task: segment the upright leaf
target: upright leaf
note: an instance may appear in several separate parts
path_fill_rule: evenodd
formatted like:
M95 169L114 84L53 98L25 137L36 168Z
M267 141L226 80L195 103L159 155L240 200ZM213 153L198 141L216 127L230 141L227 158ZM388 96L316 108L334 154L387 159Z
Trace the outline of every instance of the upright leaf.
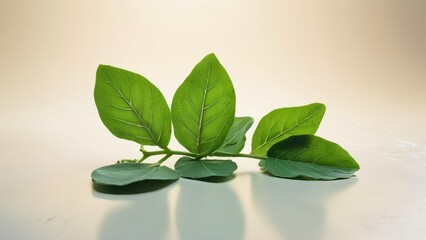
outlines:
M189 75L177 90L174 96L171 110L176 139L188 150L201 156L207 156L221 146L233 122L235 114L235 92L231 80L226 71L214 54L209 54L197 64Z
M259 123L253 135L252 142L252 150L251 154L255 155L264 156L272 145L293 135L315 134L320 124L326 109L325 105L318 103L314 103L308 105L296 107L282 108L274 110L263 117Z
M171 132L171 118L169 108L161 92L151 83L144 77L135 73L110 66L103 65L99 65L96 75L96 82L94 94L96 104L101 120L111 133L120 138L127 139L145 145L156 145L162 148L166 148L170 140Z
M297 136L292 136L276 144L268 151L266 160L262 160L259 164L263 170L268 172L275 176L288 178L301 177L306 177L314 179L327 180L331 180L341 178L350 178L359 168L358 163L350 156L348 152L338 145L334 143L313 135L299 135Z
M195 160L191 158L187 157L181 157L175 164L175 170L180 173L181 177L197 179L215 176L228 176L232 174L237 168L236 163L230 160Z
M245 133L249 130L253 123L253 118L249 117L235 117L233 124L228 132L224 142L221 147L214 152L214 155L235 154L240 153L243 148L245 144L246 138Z
M165 166L156 166L152 164L125 163L121 163L102 167L97 169L92 172L92 180L98 184L109 185L122 186L141 181L146 180L176 180L180 177L179 173Z

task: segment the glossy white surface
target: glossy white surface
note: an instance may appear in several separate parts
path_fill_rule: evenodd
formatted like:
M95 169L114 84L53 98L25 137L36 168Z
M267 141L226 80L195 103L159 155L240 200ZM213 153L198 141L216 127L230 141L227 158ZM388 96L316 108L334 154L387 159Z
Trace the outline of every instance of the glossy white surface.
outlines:
M78 110L57 115L60 111L45 112L44 119L50 119L47 123L34 121L29 124L24 124L33 114L34 109L19 113L20 118L14 118L18 113L4 116L2 121L0 190L2 194L0 201L0 236L4 239L117 239L123 236L127 239L256 239L264 238L275 239L415 239L426 234L426 147L424 138L426 131L424 123L418 125L394 124L369 125L365 123L346 131L352 137L330 137L341 141L360 163L361 168L356 177L346 180L325 182L288 180L270 177L259 173L254 159L238 159L239 168L234 179L219 184L182 179L156 191L131 195L113 195L96 192L91 188L90 173L92 169L113 162L114 157L121 158L112 145L105 150L102 146L93 143L94 137L89 137L70 143L64 138L55 137L77 134L90 135L89 125L80 120L71 121L71 116L80 115ZM57 129L47 134L45 129ZM335 128L344 129L342 125L336 124ZM61 129L66 122L68 129ZM384 120L374 118L374 122ZM174 164L172 159L167 165ZM131 148L138 148L130 143ZM117 139L117 146L121 146Z
M422 239L426 234L426 116L425 102L426 78L426 34L420 27L425 20L426 5L421 1L325 1L319 4L314 1L99 1L13 1L0 1L0 239L156 239L231 239L317 239L321 240L360 239ZM96 66L100 63L111 64L141 73L162 89L169 104L175 90L194 65L206 54L214 51L229 71L237 93L237 116L252 116L256 119L255 126L262 116L274 108L318 102L326 103L327 111L318 135L343 145L360 164L361 170L351 179L325 182L288 180L270 177L259 172L256 159L235 159L239 166L234 178L226 182L213 183L181 179L159 190L129 195L116 195L97 192L92 188L90 174L93 169L123 159L140 157L137 144L114 138L100 122L92 96ZM170 147L183 150L173 139ZM165 163L173 167L175 157ZM250 150L248 141L245 152Z

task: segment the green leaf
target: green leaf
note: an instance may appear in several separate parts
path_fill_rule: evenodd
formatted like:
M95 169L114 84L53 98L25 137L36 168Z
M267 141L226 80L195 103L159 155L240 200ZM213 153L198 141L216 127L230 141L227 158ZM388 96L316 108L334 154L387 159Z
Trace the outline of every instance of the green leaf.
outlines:
M171 134L171 118L169 108L162 94L155 86L142 76L132 72L110 66L103 65L99 65L96 75L96 82L94 94L96 105L101 119L105 126L117 137L133 141L143 145L156 145L162 148L166 148L170 140Z
M206 156L213 152L221 146L233 122L235 114L235 92L231 80L226 71L214 54L209 54L197 64L189 75L177 90L174 96L171 109L172 119L176 138L186 149L201 156Z
M236 163L230 160L197 160L187 157L181 157L175 164L175 169L180 173L181 177L187 178L191 178L195 179L216 176L228 176L232 174L237 168Z
M220 148L214 152L215 155L234 154L240 153L244 147L246 140L245 134L249 130L253 123L253 118L249 117L235 117L233 124L228 132L224 142Z
M92 172L92 177L93 181L99 184L108 185L122 186L141 181L146 180L176 180L180 177L179 173L165 166L157 166L153 164L149 164L127 163L121 163L102 167L97 169Z
M253 135L252 142L252 150L251 154L261 156L265 156L272 145L293 135L315 134L320 124L326 109L325 105L318 103L314 103L308 105L296 107L282 108L274 110L263 117L259 123Z
M359 168L358 163L350 156L348 152L338 145L334 143L313 135L301 135L297 136L292 136L276 144L268 151L266 160L262 160L259 164L263 170L268 172L275 176L288 178L301 177L305 177L322 180L330 180L342 178L350 178Z

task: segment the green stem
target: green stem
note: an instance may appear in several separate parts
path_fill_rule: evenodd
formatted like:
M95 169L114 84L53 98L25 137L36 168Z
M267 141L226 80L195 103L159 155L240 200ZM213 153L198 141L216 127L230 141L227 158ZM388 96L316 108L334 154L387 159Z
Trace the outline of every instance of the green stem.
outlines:
M157 162L156 161L156 165L161 165L161 163L162 163L172 156L172 154L167 154Z
M146 159L149 157L145 155L143 155L143 156L139 161L138 159L137 163L141 163Z
M189 153L190 152L177 151L171 150L170 152L174 155L179 155L188 156L196 158L199 158L202 157L197 154Z
M159 160L156 164L160 165L162 163L172 156L175 155L187 156L192 157L198 159L205 157L197 154L191 153L189 152L179 151L167 149L156 151L149 152L141 148L141 152L143 153L143 157L137 162L139 163L143 162L146 159L152 156L161 155L165 155L164 157ZM218 155L212 155L210 156L221 157L240 157L256 159L263 160L261 159L266 159L267 157L248 154L239 153L237 154L223 154L225 153Z
M247 154L239 153L237 154L225 154L217 155L213 155L211 156L227 157L242 157L255 159L264 160L262 159L267 159L267 157L266 156L262 156Z

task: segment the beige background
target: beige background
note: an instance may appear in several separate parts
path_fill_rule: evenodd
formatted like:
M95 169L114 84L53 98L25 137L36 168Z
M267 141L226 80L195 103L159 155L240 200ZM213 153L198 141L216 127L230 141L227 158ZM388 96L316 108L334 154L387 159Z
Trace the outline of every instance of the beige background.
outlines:
M237 231L227 230L234 239L258 239L261 235L273 239L297 239L301 231L317 239L342 239L346 230L352 230L354 239L400 239L425 234L425 187L418 184L425 182L426 82L426 1L412 0L342 1L338 0L316 1L207 0L111 1L0 0L0 205L0 238L15 239L107 239L107 235L119 230L112 227L132 221L145 221L146 229L141 229L156 239L175 239L191 227L185 225L193 216L178 213L190 211L191 198L181 196L198 196L200 192L221 194L234 206L242 206L223 227L236 226ZM156 84L170 104L175 90L198 61L209 52L215 52L233 79L237 94L237 114L252 116L257 120L274 108L320 102L329 107L318 134L338 142L352 153L362 167L357 177L342 183L326 183L324 191L314 187L319 183L293 182L259 176L255 160L237 159L240 166L236 179L218 186L183 180L157 193L127 198L167 206L164 211L166 225L155 225L136 216L125 218L138 210L157 214L134 203L124 206L122 201L111 201L112 196L105 196L92 191L89 178L91 170L119 159L139 157L138 146L133 143L114 138L102 124L97 114L92 95L97 64L108 64L138 72ZM279 201L251 198L264 195L264 186L278 190L272 193ZM259 205L277 206L286 202L285 213L269 208L258 210ZM311 219L316 228L307 233L303 229L303 219ZM294 227L270 226L269 222L293 222ZM168 229L164 235L155 236L156 227ZM200 239L196 232L186 238ZM290 192L294 198L281 198ZM180 148L173 139L172 147ZM139 234L136 230L126 234ZM351 188L343 192L337 189ZM340 192L336 198L332 192Z
M36 136L51 131L58 131L56 142L65 140L70 144L79 141L84 134L89 148L93 148L93 142L111 143L116 140L107 133L97 117L92 97L95 69L101 63L113 65L141 73L161 89L170 104L175 90L196 63L209 52L215 52L231 75L237 92L237 114L259 118L274 108L318 102L324 103L329 107L321 131L337 131L342 132L366 119L379 127L384 123L373 120L383 116L387 122L403 121L409 124L420 124L425 121L426 59L426 2L421 1L274 1L81 1L1 1L0 8L0 83L0 107L3 131L13 132L27 126ZM336 129L334 123L344 123L341 129ZM57 121L64 122L54 130Z

